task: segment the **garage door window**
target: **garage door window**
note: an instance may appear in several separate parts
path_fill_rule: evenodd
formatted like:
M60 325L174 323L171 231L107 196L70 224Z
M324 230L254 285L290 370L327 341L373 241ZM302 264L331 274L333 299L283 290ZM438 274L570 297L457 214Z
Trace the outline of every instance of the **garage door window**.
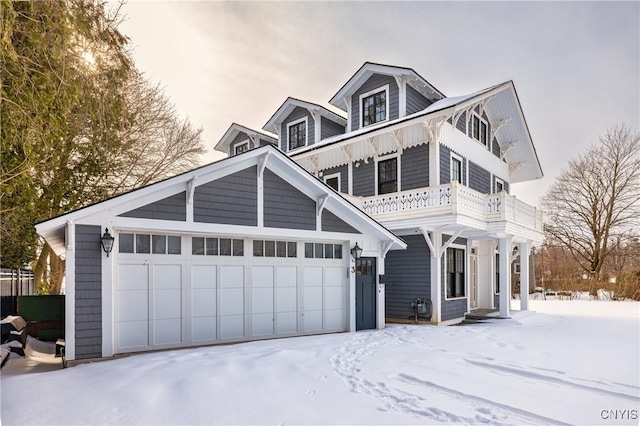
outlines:
M297 246L295 242L276 241L264 240L253 240L253 256L258 257L279 257L283 258L286 257L293 258L297 257Z
M195 255L220 256L244 256L243 239L216 238L194 237L192 239L192 254Z
M181 236L140 234L124 233L119 233L119 246L118 248L120 253L155 254L181 254Z
M307 243L305 243L305 258L313 258L336 259L342 259L342 245L340 244Z

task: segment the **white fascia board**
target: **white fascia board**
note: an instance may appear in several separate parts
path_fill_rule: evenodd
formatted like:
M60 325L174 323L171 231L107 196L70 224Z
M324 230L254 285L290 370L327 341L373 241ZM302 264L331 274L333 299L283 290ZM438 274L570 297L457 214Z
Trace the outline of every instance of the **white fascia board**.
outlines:
M278 125L283 122L283 120L291 114L296 107L300 107L309 111L316 111L327 118L342 125L346 125L347 119L336 113L325 108L320 105L289 97L278 109L263 127L264 131L265 130Z
M237 124L238 123L233 123L225 133L217 144L215 145L214 150L227 153L226 152L231 142L240 132L247 134L249 136L253 135L257 135L262 138L271 142L277 142L277 138L275 135L269 134L259 131Z

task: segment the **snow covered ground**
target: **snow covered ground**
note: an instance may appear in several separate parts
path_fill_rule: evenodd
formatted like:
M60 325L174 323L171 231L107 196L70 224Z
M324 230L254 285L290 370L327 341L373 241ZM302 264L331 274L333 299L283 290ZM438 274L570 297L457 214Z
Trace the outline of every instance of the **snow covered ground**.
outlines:
M515 312L512 320L496 320L491 323L449 327L393 325L384 330L284 339L137 355L112 361L81 365L60 371L2 377L1 418L3 425L24 424L448 424L638 424L640 405L640 306L637 302L532 300L530 312Z

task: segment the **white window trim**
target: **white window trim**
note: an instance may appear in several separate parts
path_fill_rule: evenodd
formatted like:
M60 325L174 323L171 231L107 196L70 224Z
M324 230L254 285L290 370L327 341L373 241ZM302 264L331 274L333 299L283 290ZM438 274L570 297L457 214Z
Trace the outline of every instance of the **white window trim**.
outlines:
M360 128L368 127L377 124L389 121L390 117L389 104L389 84L388 84L365 93L359 96L359 108ZM365 98L383 91L385 92L385 107L386 115L385 120L370 124L366 126L363 125L364 112L363 105L363 99Z
M499 193L497 190L497 184L499 183L501 184L503 189L504 190L501 190L506 192L505 188L505 184L504 180L500 179L501 178L494 177L494 189L493 187L494 193Z
M237 148L238 150L238 147L246 145L247 146L247 150L250 150L251 148L249 139L246 140L235 145L234 146L234 151L233 155L238 155Z
M449 182L453 182L453 161L454 159L460 162L460 179L459 183L464 185L465 178L464 180L465 175L464 171L465 163L464 159L460 156L452 151L450 153L450 171Z
M448 248L460 249L464 251L465 283L464 282L465 290L465 296L459 297L447 297L447 275L448 273L447 268L448 262L446 249L443 255L444 261L444 267L442 268L444 273L444 301L455 300L462 300L468 298L469 288L469 267L468 256L469 258L467 247L466 245L456 244L450 244Z
M467 135L472 139L483 145L486 148L490 150L492 144L490 138L489 123L481 115L474 111L472 111L470 115L471 119L467 121L471 123L470 127L468 124L468 130ZM487 141L486 145L481 143L481 139L475 139L473 135L473 123L472 121L474 117L478 117L481 123L485 123L487 131L486 134L486 141ZM481 128L481 124L479 127L479 138L480 138Z
M341 173L340 172L332 174L323 176L323 180L325 183L326 185L327 180L335 178L339 179L338 180L338 192L341 192Z
M378 164L381 161L390 160L388 159L397 158L396 169L397 177L396 175L397 185L397 192L401 192L401 155L398 153L394 153L387 155L376 158L375 163L375 168L374 172L375 176L375 195L380 195L378 191L379 189L378 180L379 182ZM381 194L385 196L387 194ZM388 194L392 193L387 193Z
M496 276L499 272L499 270L496 270L496 256L499 256L499 250L496 249L492 258L493 262L493 275L492 280L494 283L494 295L499 295L500 291L499 287L500 283L496 281ZM499 264L498 267L499 269Z
M308 120L308 116L299 119L288 123L287 122L286 139L286 144L287 152L295 151L296 150L308 146L309 130ZM304 145L293 149L289 149L290 144L289 143L289 130L291 126L298 124L302 122L306 123L305 124L305 141Z

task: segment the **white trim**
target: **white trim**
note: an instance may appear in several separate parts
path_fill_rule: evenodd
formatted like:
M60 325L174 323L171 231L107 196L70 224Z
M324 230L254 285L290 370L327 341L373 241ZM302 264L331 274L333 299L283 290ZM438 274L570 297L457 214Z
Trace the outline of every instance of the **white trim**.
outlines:
M237 152L239 147L247 145L247 150L240 153L245 152L251 149L250 144L250 140L248 139L246 140L234 145L234 151L233 155L236 155L241 154Z
M291 152L304 147L308 146L309 130L308 120L308 116L305 116L297 120L287 123L286 140L286 144L287 152ZM305 141L304 145L291 149L289 141L289 131L290 127L298 124L302 122L306 123L305 124Z
M359 116L360 122L359 128L369 127L375 124L378 124L386 122L390 120L389 115L389 84L385 85L360 95L359 98ZM366 126L363 123L364 114L363 109L363 99L370 96L377 94L384 91L385 93L385 119L383 120L372 123Z
M378 191L378 183L379 178L378 167L379 162L388 160L393 158L397 158L396 167L396 176L397 188L395 192L401 191L401 157L402 157L400 153L396 152L397 153L393 153L379 157L376 157L375 162L375 171L374 169L375 177L374 175L375 193L376 195L380 195Z
M468 254L467 245L451 243L443 250L442 257L444 261L443 272L442 270L444 281L444 301L457 300L468 299ZM464 250L464 264L465 272L464 270L465 281L464 285L465 289L465 296L451 297L447 297L447 280L448 268L447 250L448 248L459 249Z
M464 178L466 174L464 172L465 160L459 155L452 151L450 151L450 160L449 181L452 182L453 180L453 161L454 159L460 162L460 181L456 181L459 182L457 183L464 184Z
M505 189L505 184L504 180L501 179L494 175L493 189L493 193L498 193L503 191L507 191ZM497 185L500 184L502 185L502 191L498 191L497 189Z
M329 179L337 178L338 180L338 187L337 192L342 192L341 189L341 173L339 172L337 173L332 174L328 175L325 175L323 178L324 183L326 184Z
M115 261L114 260L118 250L112 250L111 255L107 257L101 248L101 263L102 285L101 293L102 299L102 357L107 357L113 355L114 351L114 312L115 308L113 295L115 290L113 289ZM114 244L118 243L118 232L113 227L111 223L107 225L115 235Z
M66 239L67 243L65 259L65 300L69 301L65 305L65 357L67 361L75 360L75 327L76 323L75 318L75 254L75 223L69 219L66 223ZM100 249L101 255L104 250Z

